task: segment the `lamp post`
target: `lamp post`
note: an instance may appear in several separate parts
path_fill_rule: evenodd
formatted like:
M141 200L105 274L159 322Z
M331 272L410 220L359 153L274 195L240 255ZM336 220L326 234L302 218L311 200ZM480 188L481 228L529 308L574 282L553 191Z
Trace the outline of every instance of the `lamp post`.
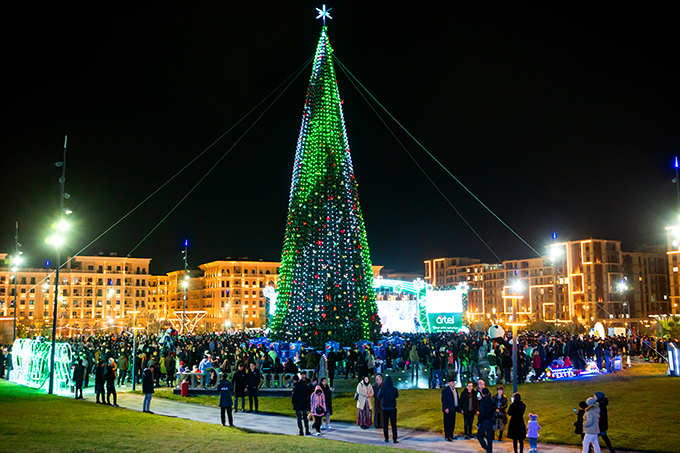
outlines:
M523 295L518 295L517 293L522 291L524 287L519 279L513 284L513 295L504 297L512 299L512 321L505 324L512 326L513 338L512 354L513 356L513 394L517 392L517 361L518 339L518 327L526 325L524 323L520 323L518 318L517 301L523 298Z
M133 325L131 329L133 330L133 348L132 352L133 358L132 384L132 390L135 391L136 379L136 334L137 330L143 329L136 326L136 315L141 311L137 310L132 311L127 311L127 313L133 314Z
M558 311L557 284L557 270L556 263L561 256L565 253L561 246L557 246L555 243L556 237L556 232L553 232L552 239L553 237L553 243L549 249L549 254L553 269L553 290L554 298L555 320L555 333L557 337L558 331Z
M14 294L13 327L13 343L16 339L16 334L17 312L17 296L18 270L22 262L21 253L23 253L18 250L21 245L18 241L18 221L16 222L15 237L15 255L13 258L13 266L12 270L14 273Z
M186 294L188 286L189 281L188 272L188 238L184 243L185 247L183 251L184 269L184 280L182 284L183 290L183 300L182 323L182 334L186 333L185 317L186 309L186 301L187 299Z
M622 297L622 301L625 300L626 291L629 289L625 276L618 284L618 288L621 293ZM631 321L630 308L630 301L626 301L622 303L627 306L628 321L627 325L626 334L628 340L630 340Z
M55 226L57 233L48 238L48 242L55 246L57 250L56 275L55 282L53 312L52 333L52 338L50 356L49 394L53 394L54 390L55 355L56 343L57 317L57 310L61 261L61 248L64 242L63 234L67 231L69 226L64 217L65 208L64 207L64 199L71 197L65 191L65 179L66 161L67 137L65 136L63 155L63 160L55 165L62 168L62 175L59 180L60 186L60 203L59 220Z

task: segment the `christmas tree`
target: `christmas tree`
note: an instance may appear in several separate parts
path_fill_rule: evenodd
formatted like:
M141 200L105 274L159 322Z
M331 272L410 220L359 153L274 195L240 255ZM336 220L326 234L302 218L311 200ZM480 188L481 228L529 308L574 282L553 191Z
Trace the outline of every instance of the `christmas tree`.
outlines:
M380 325L372 284L373 276L366 232L358 197L357 184L354 174L338 88L326 26L324 26L318 43L305 102L293 171L286 230L279 274L276 310L272 325L275 338L290 341L302 341L320 347L330 340L346 345L364 339L372 341L379 337Z

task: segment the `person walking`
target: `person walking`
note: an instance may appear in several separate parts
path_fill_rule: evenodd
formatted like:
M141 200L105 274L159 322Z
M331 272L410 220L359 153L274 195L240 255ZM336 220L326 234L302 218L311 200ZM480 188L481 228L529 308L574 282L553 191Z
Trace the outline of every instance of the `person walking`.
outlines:
M590 397L586 401L587 406L584 412L583 427L584 436L582 446L582 453L588 453L591 443L595 452L596 453L601 453L598 437L600 430L599 424L600 414L600 408L595 398Z
M377 397L381 403L383 418L383 431L385 442L389 442L388 423L392 426L392 435L393 443L398 443L397 429L396 425L397 409L397 405L396 400L399 396L398 389L394 387L391 375L385 378L384 386L377 391Z
M221 422L223 426L226 426L225 411L227 416L228 416L229 426L232 427L234 426L233 420L232 407L232 403L233 385L224 375L218 385L219 399L219 403L221 415Z
M539 436L538 431L542 429L538 423L536 414L529 414L529 418L530 418L529 422L527 426L527 436L529 439L530 449L530 453L537 453L537 440Z
M323 429L332 429L330 424L332 413L332 391L331 387L329 387L327 378L321 378L320 385L324 393L325 404L326 406L325 421Z
M608 400L603 392L598 391L594 393L594 398L595 398L600 410L599 420L598 424L599 428L599 436L604 440L606 445L609 449L611 453L615 453L610 440L607 435L608 425Z
M256 367L255 363L250 362L250 370L246 376L246 380L247 390L249 401L249 413L253 413L253 398L255 403L255 413L259 413L258 402L258 396L259 386L262 380L262 376L260 372Z
M317 385L314 390L310 398L310 405L314 420L313 427L315 430L315 436L319 436L321 427L322 420L326 412L326 408L324 392L321 386Z
M493 399L495 407L494 418L494 431L499 431L498 438L499 442L502 441L502 435L504 430L507 423L507 417L506 412L508 407L508 403L507 398L504 394L504 388L500 384L497 388L497 395Z
M143 407L143 412L153 414L150 410L150 406L152 398L154 391L154 378L153 374L155 369L155 364L152 363L149 367L145 368L142 374L142 390L144 394Z
M373 426L377 429L382 428L384 422L383 417L381 400L377 397L374 401L374 412L373 417L374 421ZM374 393L377 395L380 389L384 387L383 377L380 373L375 376L375 384L373 387Z
M492 445L494 434L493 430L495 407L494 403L487 388L483 388L481 392L482 397L479 401L479 407L477 427L478 427L477 438L482 448L488 453L493 453Z
M175 356L174 352L171 352L166 355L164 359L166 371L166 387L174 387L174 383L176 372L176 363Z
M464 439L467 440L473 437L472 430L474 419L479 407L478 402L479 401L475 396L472 382L468 382L465 389L461 392L459 400L463 415L464 427Z
M441 393L441 399L444 422L444 427L445 439L450 442L457 438L454 433L455 429L455 422L456 412L459 411L459 400L457 392L455 388L455 377L448 377L448 385L444 386Z
M309 428L309 424L307 416L308 413L307 384L301 380L297 374L293 376L293 384L292 397L291 399L293 407L296 413L297 423L299 430L299 436L310 435ZM303 421L304 423L304 433L303 430Z
M73 379L75 387L75 399L83 399L83 384L84 378L85 368L82 364L82 359L78 359L76 364L74 367L73 375Z
M115 386L116 380L116 367L114 359L110 357L109 362L106 368L106 372L104 377L106 385L106 404L111 405L111 397L113 394L113 407L119 407L117 404L117 395Z
M372 424L372 413L371 402L374 392L369 380L369 377L365 375L357 385L355 395L355 399L357 402L357 419L356 424L360 426L363 429L368 429Z
M246 374L243 363L238 363L238 371L235 372L232 378L232 382L234 389L235 394L234 405L234 412L238 412L238 398L241 398L241 402L242 412L245 412L245 401L247 384L246 379Z
M95 385L96 403L101 404L105 404L104 390L105 380L104 376L106 371L104 367L104 362L100 360L97 364L95 370ZM101 396L101 401L99 400Z
M523 417L527 406L522 401L521 394L515 393L512 398L512 402L508 409L507 414L511 417L508 426L507 437L513 440L513 447L514 453L523 453L524 445L524 440L526 437L526 428Z
M123 352L119 358L118 365L118 387L125 387L125 383L127 376L129 365L129 360L126 352Z
M582 440L583 442L584 435L583 426L585 410L587 407L586 401L581 401L579 404L579 409L574 411L576 411L577 419L573 424L575 427L575 434L580 434Z

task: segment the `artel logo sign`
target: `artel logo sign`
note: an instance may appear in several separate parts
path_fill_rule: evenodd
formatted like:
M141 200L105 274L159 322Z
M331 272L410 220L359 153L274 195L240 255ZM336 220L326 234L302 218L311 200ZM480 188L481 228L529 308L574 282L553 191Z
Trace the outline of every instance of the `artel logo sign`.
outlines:
M446 317L442 315L438 315L440 316L436 318L435 322L438 324L453 324L455 323L454 316Z

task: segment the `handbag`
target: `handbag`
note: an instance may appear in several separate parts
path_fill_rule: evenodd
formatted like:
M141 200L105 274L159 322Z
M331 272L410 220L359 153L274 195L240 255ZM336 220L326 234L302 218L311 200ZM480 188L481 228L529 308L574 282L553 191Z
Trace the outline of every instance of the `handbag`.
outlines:
M358 392L355 391L354 397L355 401L358 401L359 397L359 396Z
M324 408L320 405L317 405L315 411L317 415L323 415L325 412Z

